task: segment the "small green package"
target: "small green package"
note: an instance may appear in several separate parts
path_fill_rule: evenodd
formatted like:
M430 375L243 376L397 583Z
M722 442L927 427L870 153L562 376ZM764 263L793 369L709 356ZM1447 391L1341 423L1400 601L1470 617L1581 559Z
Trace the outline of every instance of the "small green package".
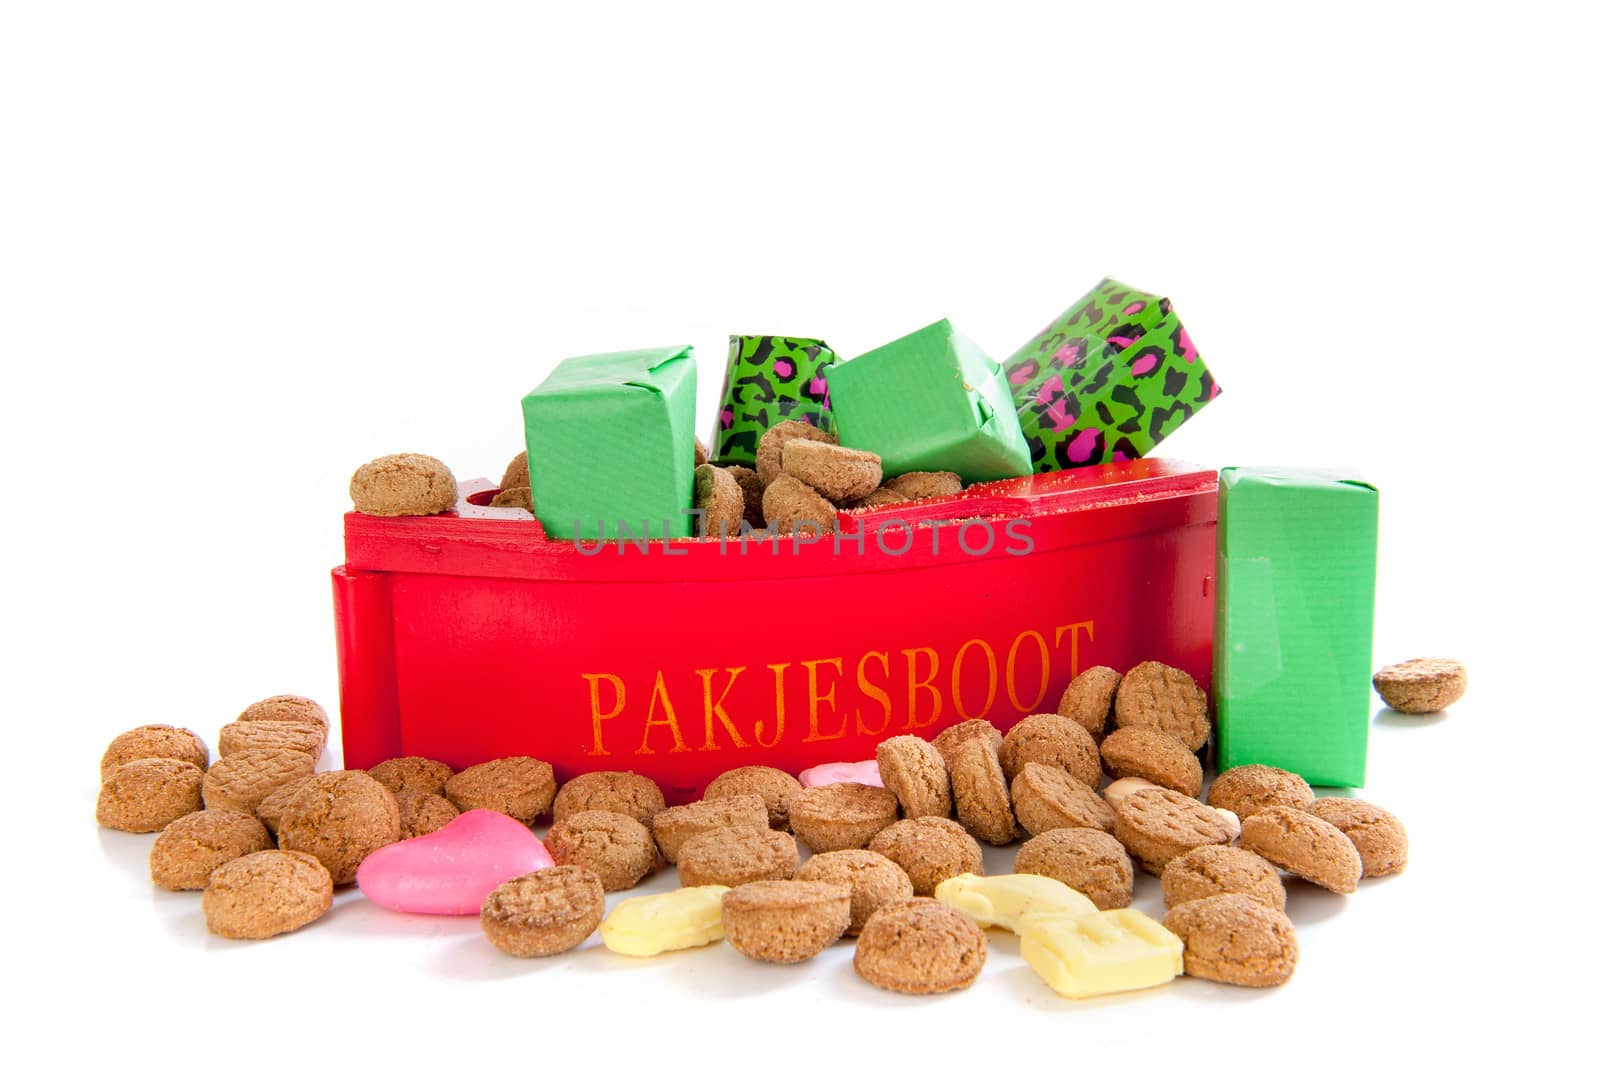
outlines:
M690 536L694 454L695 366L690 345L569 358L560 363L536 389L523 398L523 409L534 511L551 539L621 539Z
M913 471L951 471L967 482L985 481L1031 473L1030 453L999 366L945 319L828 369L827 379L840 445L879 454L886 478Z
M1358 787L1364 784L1370 711L1378 507L1378 493L1371 485L1337 471L1226 467L1220 475L1214 647L1214 698L1218 728L1218 770L1260 762L1292 771L1319 785Z
M720 406L711 449L713 463L755 466L757 443L766 430L781 421L802 419L824 431L833 430L826 373L834 364L836 354L822 340L768 335L732 335L729 339L729 351Z

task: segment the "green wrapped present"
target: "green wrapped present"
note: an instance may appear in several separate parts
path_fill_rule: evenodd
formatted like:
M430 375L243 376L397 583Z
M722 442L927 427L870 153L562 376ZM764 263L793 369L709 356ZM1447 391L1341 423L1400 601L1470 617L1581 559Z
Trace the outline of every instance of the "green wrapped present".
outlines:
M1030 451L1034 470L1041 472L1144 456L1221 392L1168 300L1106 278L1005 362L1007 381Z
M1218 771L1259 762L1296 772L1316 785L1358 787L1364 784L1370 710L1378 506L1378 491L1364 482L1337 472L1264 468L1228 468L1219 477L1213 688L1218 724Z
M968 483L1024 475L1031 469L1027 443L1001 376L1001 367L944 319L829 369L827 379L840 445L876 453L882 458L884 478L915 471L952 471Z
M712 462L755 466L757 444L762 434L774 424L800 418L826 432L833 429L825 371L835 363L834 351L822 340L764 335L732 335L729 339L729 351L719 412L711 449Z
M560 363L538 387L522 399L534 509L548 536L555 539L622 539L691 536L692 483L694 462L695 365L690 345L569 358Z

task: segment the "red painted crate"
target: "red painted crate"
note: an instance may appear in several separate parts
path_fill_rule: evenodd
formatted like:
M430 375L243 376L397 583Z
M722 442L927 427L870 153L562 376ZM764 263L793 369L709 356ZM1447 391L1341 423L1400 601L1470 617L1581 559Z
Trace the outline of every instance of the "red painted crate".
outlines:
M1069 677L1095 663L1122 669L1149 657L1177 665L1210 686L1217 473L1152 458L982 484L953 497L841 514L838 535L813 541L707 542L684 540L599 545L547 540L527 511L486 507L493 485L468 481L455 514L410 518L345 515L346 562L333 571L345 762L358 769L397 755L425 755L460 767L496 757L530 753L554 763L559 780L590 770L631 769L657 779L671 802L692 800L717 773L740 764L770 764L794 772L820 762L869 758L882 737L909 731L928 737L964 718L986 717L1003 731L1027 712L1053 712Z

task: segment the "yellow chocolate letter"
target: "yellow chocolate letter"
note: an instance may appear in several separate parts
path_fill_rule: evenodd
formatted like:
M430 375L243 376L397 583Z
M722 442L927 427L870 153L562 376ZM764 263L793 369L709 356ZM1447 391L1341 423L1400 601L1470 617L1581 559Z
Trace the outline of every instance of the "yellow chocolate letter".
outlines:
M1096 907L1090 899L1059 881L1036 874L1008 874L988 877L967 873L944 880L935 888L935 898L967 914L984 927L997 926L1014 932L1023 919L1047 914L1076 915L1096 913Z
M627 899L617 904L598 928L606 947L614 952L635 957L649 957L663 952L702 946L722 939L721 910L722 895L730 889L719 885L704 885Z
M1043 915L1025 919L1020 926L1022 957L1053 990L1070 999L1147 988L1170 982L1183 971L1183 943L1177 936L1140 911L1124 909L1075 916Z

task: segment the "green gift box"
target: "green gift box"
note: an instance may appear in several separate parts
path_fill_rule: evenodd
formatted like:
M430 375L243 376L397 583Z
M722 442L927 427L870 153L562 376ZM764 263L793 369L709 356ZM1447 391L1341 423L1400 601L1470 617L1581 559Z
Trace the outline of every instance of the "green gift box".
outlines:
M1031 470L1028 446L1001 375L1001 367L944 319L829 369L827 379L840 445L879 454L886 478L913 471L951 471L968 483L1028 474Z
M534 509L548 536L554 539L615 539L688 536L692 533L690 514L694 457L695 366L690 345L568 358L522 400Z
M826 373L834 364L836 354L822 340L766 335L731 335L719 414L711 449L714 463L755 466L758 440L769 427L783 421L802 419L824 431L832 431L832 422Z
M1218 770L1260 762L1296 772L1313 784L1359 788L1364 784L1370 711L1378 507L1378 492L1370 485L1338 472L1265 468L1225 468L1219 478L1213 687L1218 730Z
M1007 381L1030 451L1034 470L1041 472L1144 456L1221 392L1168 300L1106 278L1005 361Z

